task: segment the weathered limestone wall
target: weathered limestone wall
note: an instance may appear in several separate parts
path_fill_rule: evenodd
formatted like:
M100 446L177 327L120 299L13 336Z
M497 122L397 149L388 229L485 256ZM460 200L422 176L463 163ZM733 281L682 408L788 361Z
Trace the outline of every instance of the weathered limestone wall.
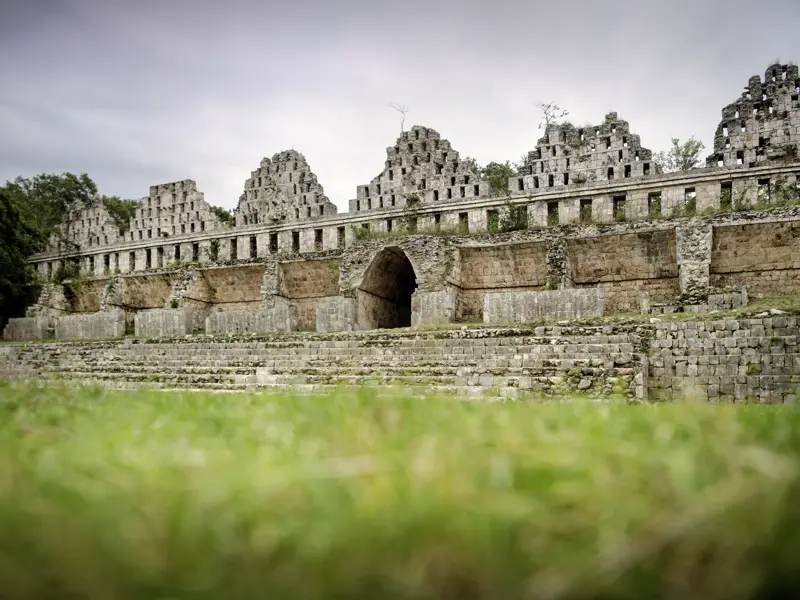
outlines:
M279 287L280 295L291 300L297 310L297 315L300 327L313 329L316 325L316 310L319 299L335 295L339 292L340 258L332 259L306 260L281 262L279 266Z
M81 280L79 285L65 281L65 288L64 292L72 311L79 313L92 313L101 310L101 302L102 296L109 279L96 279L94 280Z
M122 337L125 332L125 312L116 308L115 310L95 313L65 316L55 318L55 336L57 340L76 339L100 339Z
M443 290L430 292L417 291L411 296L411 326L441 324L454 322L458 293L457 288L449 287Z
M541 319L571 319L600 316L604 315L604 288L598 287L544 291L487 293L484 297L483 318L485 323L510 323L531 321Z
M316 329L317 333L325 333L349 331L355 330L356 326L356 317L357 307L355 299L338 296L334 296L326 298L322 298L317 302L316 315Z
M297 310L288 300L276 298L273 307L256 310L246 310L212 311L206 319L206 334L227 334L260 333L283 331L295 331L298 327Z
M46 338L51 325L51 319L47 316L40 317L10 318L3 331L3 336L6 341L23 341L40 340Z
M163 273L143 274L123 276L125 284L124 302L130 310L143 310L159 308L164 308L172 294L174 280L177 276L176 272L161 272Z
M800 380L800 348L798 344L798 318L793 316L758 319L656 324L655 339L651 341L649 354L650 366L649 386L651 399L687 396L718 402L742 402L747 400L765 403L796 403Z
M481 180L473 164L461 160L458 152L454 150L446 139L442 139L439 133L430 128L415 126L409 131L403 132L392 147L387 148L384 170L368 184L357 187L357 198L350 201L350 213L376 212L401 208L413 204L410 199L414 199L417 204L426 205L460 201L467 198L484 198L489 196L488 184Z
M718 287L747 286L753 296L783 295L800 293L800 220L789 222L761 223L714 227L710 269L711 284Z
M544 241L536 242L477 247L459 246L454 276L460 289L457 304L456 319L463 321L481 321L485 294L490 292L538 290L547 283L547 247Z
M566 239L567 280L577 286L599 286L605 289L606 312L635 312L639 310L639 294L647 291L654 302L667 302L680 293L676 247L674 231L653 231L639 233Z
M141 311L136 314L134 322L136 337L161 337L182 336L193 333L193 310L189 307L175 309L157 309Z
M262 302L262 281L267 268L265 264L251 264L210 268L199 271L204 286L205 294L201 294L204 300L212 302L214 306L220 310L247 310L259 308Z

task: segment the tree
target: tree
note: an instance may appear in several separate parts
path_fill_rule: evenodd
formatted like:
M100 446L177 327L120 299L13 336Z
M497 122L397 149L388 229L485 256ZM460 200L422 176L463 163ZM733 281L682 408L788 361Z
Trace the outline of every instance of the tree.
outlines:
M34 281L34 270L26 262L27 257L39 250L42 242L40 234L27 221L12 195L8 194L6 188L0 188L0 324L5 323L6 317L19 314L19 310L24 303L26 285Z
M75 206L88 206L97 201L97 187L87 174L77 175L66 173L61 175L43 174L30 178L20 177L0 188L0 322L19 313L31 284L35 283L35 271L25 262L29 256L46 248L52 234L58 232L61 224L69 209Z
M221 207L210 205L210 209L215 215L219 221L226 225L231 226L235 226L235 218L231 212Z
M101 202L114 220L117 227L122 234L129 229L130 221L135 217L136 211L140 204L139 200L122 199L118 196L108 196L102 195Z
M508 192L508 180L518 174L517 170L507 161L503 162L505 163L491 162L484 167L479 171L482 178L486 180L489 184L492 196L497 196L506 195Z
M685 142L681 143L678 138L671 139L672 147L666 152L662 151L655 154L653 157L654 162L660 166L663 172L668 173L682 171L688 171L696 168L701 164L700 155L705 147L703 143L692 136Z
M392 102L387 105L387 106L397 111L401 114L401 136L404 131L404 124L406 117L407 113L409 112L409 108L405 105Z
M461 165L467 169L476 173L480 175L482 169L477 160L471 157L466 157L461 160Z
M78 205L89 206L97 199L97 186L87 174L77 175L66 173L61 175L43 174L28 178L17 177L13 182L7 182L5 190L15 203L25 219L33 228L45 234L45 244L50 235L58 226L71 206Z
M542 111L543 117L543 121L539 123L539 129L546 128L552 123L554 123L558 120L571 114L566 110L561 109L555 102L542 103L541 101L534 104Z

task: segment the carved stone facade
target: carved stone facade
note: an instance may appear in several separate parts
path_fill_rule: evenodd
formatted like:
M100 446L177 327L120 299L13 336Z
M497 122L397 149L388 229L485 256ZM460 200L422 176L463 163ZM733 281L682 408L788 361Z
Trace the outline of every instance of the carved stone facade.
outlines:
M569 124L550 124L516 177L509 179L508 197L492 197L473 161L465 160L434 130L416 125L387 150L384 168L369 184L359 186L348 214L338 215L302 154L287 150L263 161L247 181L232 227L222 225L191 180L158 186L142 201L125 239L105 237L110 217L99 208L71 215L64 228L73 230L74 247L49 250L29 259L48 278L62 261L76 261L90 277L76 297L46 287L39 306L48 306L63 297L59 311L90 312L121 305L128 310L193 308L193 327L201 327L211 311L253 311L281 306L279 322L329 331L481 320L488 314L535 314L562 299L600 298L605 312L696 310L714 305L711 298L719 294L788 295L800 289L800 165L796 150L800 139L797 67L770 66L765 84L753 77L746 96L724 110L723 144L745 153L745 164L729 164L735 154L718 147L709 167L664 175L626 122L610 112L601 125L579 128ZM102 302L107 279L118 271L125 284L115 288L115 302ZM729 128L747 111L759 111L744 119L745 134L736 137ZM512 207L525 217L509 228L499 226ZM242 328L274 321L241 314ZM216 331L233 320L216 318ZM560 296L542 292L577 290Z
M246 180L244 193L240 197L235 216L237 226L280 223L286 221L300 221L316 219L337 214L337 207L325 196L323 187L319 183L317 177L311 170L304 155L294 150L277 153L271 158L263 158L258 169L251 172L251 177Z
M466 199L485 198L489 196L489 185L482 180L471 162L461 160L459 153L453 149L449 141L441 138L439 133L430 128L415 126L409 131L403 132L394 146L388 147L384 170L367 185L358 186L356 199L350 201L350 212L355 213L404 207L408 204L434 205L442 203L462 201Z
M757 166L778 161L794 161L800 157L800 72L797 65L773 64L766 70L763 82L758 75L751 77L740 98L722 110L722 119L715 132L714 145L714 154L708 157L706 166L713 167Z

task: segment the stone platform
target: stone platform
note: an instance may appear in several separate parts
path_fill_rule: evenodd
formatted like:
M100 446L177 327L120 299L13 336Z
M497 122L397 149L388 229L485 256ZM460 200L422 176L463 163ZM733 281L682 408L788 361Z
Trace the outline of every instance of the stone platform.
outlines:
M766 318L685 322L634 322L613 324L428 330L400 329L328 334L310 333L279 333L266 335L194 336L152 339L132 338L110 341L39 342L0 344L0 378L95 384L118 388L152 387L157 388L237 390L294 387L307 390L339 385L396 385L468 395L502 397L545 397L576 392L600 399L616 393L634 399L669 399L689 396L719 402L795 403L800 385L800 348L798 344L798 316L778 316Z

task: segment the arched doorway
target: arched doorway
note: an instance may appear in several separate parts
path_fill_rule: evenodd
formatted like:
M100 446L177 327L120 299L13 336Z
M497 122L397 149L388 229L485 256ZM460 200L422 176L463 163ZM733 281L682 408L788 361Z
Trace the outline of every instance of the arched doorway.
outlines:
M358 321L360 329L392 328L411 326L411 297L417 286L416 277L413 267L405 253L398 247L389 247L383 249L376 255L367 269L357 294L358 304Z

